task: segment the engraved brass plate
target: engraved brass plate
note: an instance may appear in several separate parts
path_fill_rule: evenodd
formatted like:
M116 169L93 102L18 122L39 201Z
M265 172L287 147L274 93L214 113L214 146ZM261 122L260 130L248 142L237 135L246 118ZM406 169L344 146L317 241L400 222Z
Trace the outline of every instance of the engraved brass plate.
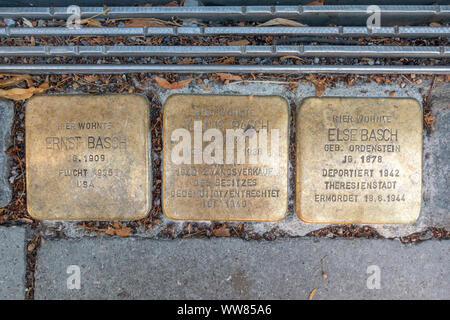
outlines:
M419 103L413 99L381 98L307 98L299 108L297 123L297 213L303 221L323 223L412 223L418 218L421 206L422 144L422 113Z
M31 97L26 106L26 149L27 201L29 213L35 218L45 220L131 220L143 217L148 213L150 201L148 152L149 130L148 102L144 97L137 95L111 95L48 95Z
M287 211L288 155L288 102L281 97L271 96L263 97L249 96L206 95L172 95L164 105L163 134L163 210L170 219L194 220L275 221L283 218Z

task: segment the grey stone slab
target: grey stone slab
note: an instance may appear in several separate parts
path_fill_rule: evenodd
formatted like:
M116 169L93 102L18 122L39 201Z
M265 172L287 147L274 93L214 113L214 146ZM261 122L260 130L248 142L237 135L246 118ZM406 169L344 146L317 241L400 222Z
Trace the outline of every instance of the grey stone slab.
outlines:
M25 299L25 274L26 270L25 251L25 229L18 227L0 227L0 300L11 299Z
M307 299L310 292L317 287L314 299L450 299L449 267L449 241L430 240L416 245L407 245L391 240L360 240L299 238L273 241L247 241L227 238L166 240L105 238L99 239L85 239L78 240L47 240L39 251L36 274L35 299L263 299ZM76 264L80 269L80 289L67 289L67 267ZM367 289L368 278L372 279L374 275L370 268L379 268L380 289ZM321 259L327 278L323 278Z
M14 113L14 106L11 101L0 98L0 207L4 207L10 202L12 195L11 187L8 181L8 178L10 174L10 160L5 151L10 147L11 143L11 127L13 119Z
M438 227L443 227L450 230L450 216L449 212L450 202L450 164L449 166L450 152L449 140L450 132L450 83L438 83L433 91L432 100L432 112L435 117L434 128L429 135L424 137L424 177L424 204L422 213L431 217L431 225Z

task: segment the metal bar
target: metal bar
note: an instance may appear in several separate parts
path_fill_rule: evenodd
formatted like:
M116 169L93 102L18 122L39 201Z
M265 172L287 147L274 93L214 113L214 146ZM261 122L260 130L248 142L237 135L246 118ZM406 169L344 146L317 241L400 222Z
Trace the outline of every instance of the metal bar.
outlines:
M344 65L304 65L300 66L294 65L190 65L139 65L135 64L129 65L89 65L85 64L69 65L59 64L45 65L34 65L2 64L0 67L0 73L53 74L66 74L70 73L83 74L101 74L144 73L214 73L218 72L237 73L269 73L298 74L321 73L346 74L450 74L450 66L366 66Z
M47 36L179 36L183 35L188 36L206 36L229 35L249 36L264 35L280 36L284 35L299 36L340 36L363 37L371 36L378 37L450 37L450 27L383 27L370 29L366 27L127 27L123 28L113 27L86 27L77 29L73 28L57 27L30 28L24 27L4 27L0 29L0 37Z
M313 6L283 6L219 6L211 7L207 6L191 7L110 7L107 13L102 14L106 9L102 7L80 7L81 18L91 17L99 14L99 18L148 18L169 19L176 16L182 19L200 19L218 21L230 20L247 21L265 21L275 18L282 18L301 21L309 25L316 25L326 23L353 25L364 25L369 15L367 11L367 5L335 5ZM428 21L441 21L450 19L450 5L380 5L383 25L422 23ZM68 12L67 7L0 7L0 17L9 18L61 19L66 20L72 13Z
M229 5L265 5L274 3L286 5L295 4L307 4L311 3L311 0L246 0L201 0L203 5L211 6L216 5L224 6ZM383 5L392 4L393 0L327 0L326 3L330 5L340 4L357 5ZM407 5L430 4L447 4L449 0L395 0L395 3L399 5Z
M450 47L440 46L360 46L320 45L289 45L285 46L22 46L0 47L0 56L103 56L189 56L240 56L244 57L249 56L286 56L291 55L301 57L321 56L326 57L408 57L431 58L443 58L450 57Z
M271 5L275 3L282 5L306 5L312 2L309 0L194 0L202 2L201 4L209 6L232 6L255 5ZM18 0L12 1L4 0L0 0L0 6L9 7L27 6L34 7L50 6L56 4L60 6L68 6L73 4L74 0ZM393 0L327 0L325 4L332 5L340 5L344 4L351 5L388 5L392 4ZM127 0L77 0L76 3L81 6L100 6L104 5L111 6L124 6L131 3ZM396 0L395 3L399 5L440 4L444 4L448 3L448 0ZM143 5L150 3L154 6L167 4L171 2L171 0L133 0L132 3ZM184 3L185 5L189 0Z

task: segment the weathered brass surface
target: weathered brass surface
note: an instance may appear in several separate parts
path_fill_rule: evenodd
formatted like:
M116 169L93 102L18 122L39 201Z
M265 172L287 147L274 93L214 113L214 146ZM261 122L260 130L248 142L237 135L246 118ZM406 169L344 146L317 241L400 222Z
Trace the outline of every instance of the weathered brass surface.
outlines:
M150 203L148 154L149 130L148 102L144 97L137 95L112 95L49 95L32 97L26 104L26 149L27 201L29 214L38 219L51 220L131 220L143 217L148 213Z
M283 218L287 211L288 181L287 167L288 163L288 103L283 98L274 96L260 97L252 96L204 95L172 95L167 101L164 107L163 132L163 211L170 219L201 220L229 220L275 221ZM236 134L243 134L246 147L235 138L229 129L234 129ZM267 140L263 138L267 132Z
M380 98L308 98L301 104L297 117L297 214L303 221L322 223L411 223L418 218L421 206L422 153L422 114L420 104L414 99Z

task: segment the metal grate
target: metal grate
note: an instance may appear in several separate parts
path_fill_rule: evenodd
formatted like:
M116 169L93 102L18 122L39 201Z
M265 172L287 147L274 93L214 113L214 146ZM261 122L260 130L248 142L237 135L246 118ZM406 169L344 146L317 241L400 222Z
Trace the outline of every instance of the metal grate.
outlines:
M367 57L410 57L437 58L450 57L450 46L432 47L426 46L420 47L398 46L379 46L375 47L365 46L327 46L303 45L301 46L186 46L50 46L28 47L19 46L17 47L0 47L0 56L99 56L103 57L108 56L179 56L183 57L202 56L220 57L229 56L249 57L258 56L275 56L280 57L284 56L313 57L317 56L324 57L358 57L362 56Z
M229 1L210 0L202 2L188 1L183 7L143 6L131 6L109 7L105 13L105 7L81 7L81 18L96 16L104 22L113 19L148 18L176 21L177 26L150 27L84 27L77 29L66 28L63 23L69 16L66 7L0 7L0 18L8 19L9 25L0 28L0 39L57 39L56 43L67 43L70 38L69 45L42 45L22 46L0 45L0 58L7 59L14 57L41 57L46 58L63 57L69 59L61 65L49 60L27 66L10 64L0 65L0 72L55 73L77 72L81 73L170 72L254 72L293 73L405 73L450 74L448 60L450 53L448 42L450 35L450 6L447 1L398 1L398 5L386 5L387 1L369 1L380 4L382 26L378 28L368 28L366 22L368 17L366 1L347 0L344 5L333 5L336 1L326 1L327 5L319 6L290 5L293 1L257 1L261 4L281 4L251 6L252 1ZM109 62L99 65L95 62L79 64L75 58L122 57L223 57L228 56L273 58L287 56L307 58L327 57L337 59L358 58L362 60L340 65L318 63L300 66L295 64L275 65L262 64L234 65L209 65L207 60L191 65L150 65L144 61L128 64ZM94 46L76 42L78 37L126 37L132 44ZM419 59L405 64L396 62L393 66L383 61L377 65L366 65L362 62L367 57L385 59ZM57 19L58 26L29 27L23 24L23 18L41 20ZM288 19L300 25L296 26L260 26L260 24L276 18ZM249 45L227 45L229 39L250 39ZM170 43L166 45L147 45L146 38L159 38L158 43ZM208 43L209 38L214 39L210 45L196 44L198 38ZM184 39L182 44L172 45L174 38ZM262 40L266 37L272 38L272 44L268 45ZM236 6L223 6L225 2ZM34 5L46 2L34 1Z
M14 37L31 36L142 36L142 37L155 35L160 36L203 36L236 35L244 36L251 35L264 35L279 36L283 35L300 36L317 36L362 37L366 36L377 37L424 37L429 38L450 35L450 27L383 27L372 29L365 27L273 27L259 27L254 27L133 27L127 28L105 27L89 27L77 29L46 27L48 28L0 28L0 36Z
M365 25L367 18L367 5L340 5L306 6L299 5L297 6L219 6L211 7L207 6L189 7L110 7L108 12L101 16L107 18L150 18L169 19L174 16L183 19L200 19L220 21L262 21L277 18L282 18L300 21L310 26L327 24L354 25ZM380 5L380 9L383 14L383 25L387 26L399 24L417 24L442 21L448 21L450 17L450 5ZM0 17L9 18L67 19L70 14L67 13L67 7L24 7L16 8L0 7ZM81 18L87 18L104 12L104 7L81 7Z

